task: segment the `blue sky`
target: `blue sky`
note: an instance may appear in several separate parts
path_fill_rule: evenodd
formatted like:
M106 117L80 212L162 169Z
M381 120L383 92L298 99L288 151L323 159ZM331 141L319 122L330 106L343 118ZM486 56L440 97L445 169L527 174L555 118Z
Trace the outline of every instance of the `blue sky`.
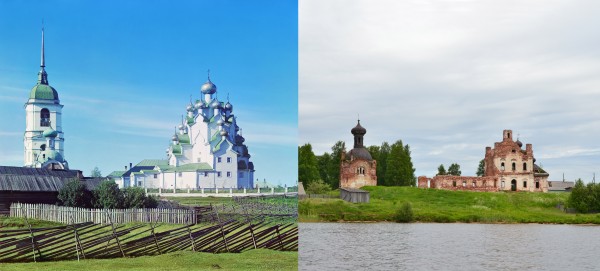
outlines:
M218 87L218 98L224 100L229 95L257 170L254 177L276 184L295 185L297 173L298 82L298 32L297 1L264 1L116 1L0 1L0 154L0 165L22 166L23 162L23 135L25 124L25 112L23 106L36 82L40 59L41 21L45 21L46 68L50 85L57 89L63 107L63 131L65 135L65 156L72 168L82 170L87 177L95 165L105 174L122 169L130 162L136 163L143 159L164 158L174 126L178 124L191 95L195 99L200 97L200 86L206 81L207 69L211 69L211 79Z

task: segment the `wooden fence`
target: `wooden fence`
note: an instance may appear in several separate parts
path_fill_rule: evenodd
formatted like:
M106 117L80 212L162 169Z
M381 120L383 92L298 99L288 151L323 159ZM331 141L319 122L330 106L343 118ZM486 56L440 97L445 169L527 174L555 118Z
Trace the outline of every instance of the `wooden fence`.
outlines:
M197 223L197 216L195 210L183 209L163 209L159 208L153 209L95 209L68 207L44 204L13 203L10 208L10 217L20 217L57 222L66 224L90 222L98 224L122 224L134 222L149 223L191 224Z

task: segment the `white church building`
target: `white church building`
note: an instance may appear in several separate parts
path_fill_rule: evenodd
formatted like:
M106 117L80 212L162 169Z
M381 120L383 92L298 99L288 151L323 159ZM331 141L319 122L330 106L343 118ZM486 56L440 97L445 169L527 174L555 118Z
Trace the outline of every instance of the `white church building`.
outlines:
M229 188L253 188L254 166L250 159L250 155L233 112L233 106L229 101L223 102L216 99L217 87L209 78L207 82L203 84L201 88L202 98L190 103L186 108L186 113L181 122L176 128L170 144L166 151L167 159L161 160L145 159L133 167L132 163L125 171L115 171L109 175L121 188L133 186L148 188L178 189Z
M31 90L28 101L25 105L26 115L26 129L24 135L24 161L25 167L61 169L68 169L68 164L64 157L64 135L62 131L61 111L63 107L60 103L57 91L48 84L48 76L45 70L44 39L44 31L42 28L41 63L37 83Z

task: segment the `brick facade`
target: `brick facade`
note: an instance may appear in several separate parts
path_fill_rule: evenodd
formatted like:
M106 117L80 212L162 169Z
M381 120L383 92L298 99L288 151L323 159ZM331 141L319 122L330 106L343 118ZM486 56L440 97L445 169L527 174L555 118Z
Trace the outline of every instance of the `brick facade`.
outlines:
M494 143L494 148L486 147L484 162L484 177L474 177L441 175L430 178L423 176L418 177L418 187L423 188L433 188L451 190L494 191L515 191L548 192L548 174L542 169L536 165L531 144L526 144L525 150L522 149L522 144L518 139L514 142L512 138L513 134L511 130L503 130L503 141Z

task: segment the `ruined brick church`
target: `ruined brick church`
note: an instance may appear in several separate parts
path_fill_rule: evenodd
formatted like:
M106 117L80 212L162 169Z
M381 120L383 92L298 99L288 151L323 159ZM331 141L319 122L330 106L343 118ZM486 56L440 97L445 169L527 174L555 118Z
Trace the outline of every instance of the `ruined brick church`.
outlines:
M371 156L368 150L364 146L363 138L366 133L366 129L360 125L360 121L359 119L357 125L350 130L354 137L354 144L353 149L346 153L344 149L342 152L340 168L340 188L354 188L356 189L365 186L377 186L376 161Z
M533 155L532 144L526 144L525 149L522 149L523 144L518 140L513 142L513 134L511 130L503 130L503 141L494 143L494 148L486 147L484 162L484 175L480 177L441 175L430 178L423 176L418 177L418 188L433 188L451 190L495 191L515 191L548 192L548 174L540 167L535 164L536 160Z

